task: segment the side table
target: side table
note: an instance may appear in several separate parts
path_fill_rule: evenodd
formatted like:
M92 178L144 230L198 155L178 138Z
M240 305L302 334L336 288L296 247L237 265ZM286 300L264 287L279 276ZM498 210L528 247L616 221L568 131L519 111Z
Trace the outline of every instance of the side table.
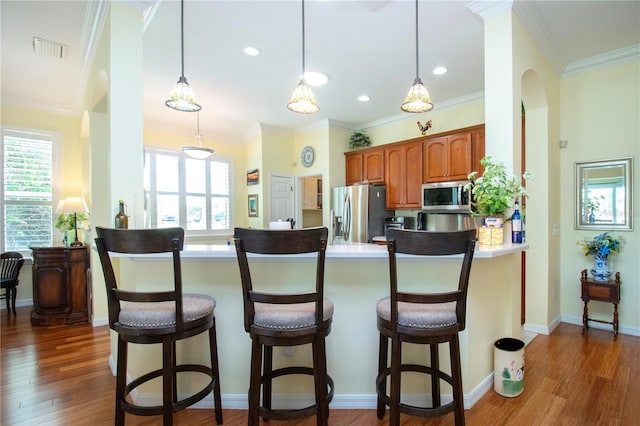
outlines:
M584 303L583 316L583 325L582 334L584 335L588 328L588 321L592 321L602 323L613 325L613 340L616 340L618 332L618 305L620 301L620 273L616 271L615 280L601 281L594 280L587 277L587 269L581 271L581 298ZM588 304L591 300L611 303L614 305L613 316L613 322L589 318L588 313Z

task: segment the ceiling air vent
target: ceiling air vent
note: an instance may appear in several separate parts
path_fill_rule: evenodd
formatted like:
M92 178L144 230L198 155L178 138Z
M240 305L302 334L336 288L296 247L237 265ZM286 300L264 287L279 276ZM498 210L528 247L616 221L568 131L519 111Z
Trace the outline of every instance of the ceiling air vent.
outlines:
M67 49L67 46L57 42L52 41L37 37L34 37L33 40L34 50L36 54L42 55L59 59L63 59Z

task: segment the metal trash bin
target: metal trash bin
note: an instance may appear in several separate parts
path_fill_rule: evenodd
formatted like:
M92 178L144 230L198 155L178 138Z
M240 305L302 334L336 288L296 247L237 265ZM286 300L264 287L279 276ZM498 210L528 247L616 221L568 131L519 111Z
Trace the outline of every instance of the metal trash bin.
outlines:
M521 394L524 388L524 351L525 343L521 340L513 338L501 338L496 341L494 345L494 388L495 392L502 396L509 397L515 397Z

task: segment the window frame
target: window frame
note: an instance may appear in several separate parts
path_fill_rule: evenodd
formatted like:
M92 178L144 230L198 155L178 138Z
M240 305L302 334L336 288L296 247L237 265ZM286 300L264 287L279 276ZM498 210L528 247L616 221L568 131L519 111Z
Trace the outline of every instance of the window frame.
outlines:
M63 151L61 135L56 132L46 131L29 128L23 128L19 126L1 126L0 153L0 173L2 177L0 204L0 220L2 224L0 227L0 251L7 251L5 244L5 228L6 224L5 213L5 205L12 205L26 204L39 205L49 205L49 202L39 201L21 201L5 200L4 180L5 162L4 153L5 137L10 137L41 140L46 140L51 142L52 189L50 207L51 205L51 221L50 225L51 233L51 238L50 245L55 245L61 243L61 236L56 235L54 230L55 216L55 209L60 198L61 194L62 165ZM27 257L31 257L31 250L28 248L17 250Z
M185 238L191 240L204 240L214 238L227 237L232 234L234 224L233 163L231 158L223 156L213 155L203 160L194 160L179 150L149 146L144 146L145 169L147 158L150 162L149 175L149 190L147 190L147 183L143 184L146 203L145 214L145 228L155 227L158 222L157 217L157 194L170 194L175 193L178 197L178 220L175 225L185 229ZM207 212L207 229L189 230L187 224L187 197L195 194L187 190L185 166L187 160L198 161L204 161L208 163L205 168L207 182L204 195ZM168 156L177 158L178 164L178 187L177 192L169 191L158 191L156 176L156 155ZM227 164L228 174L228 195L212 193L210 182L211 162L220 162ZM221 229L210 228L212 210L211 205L211 198L216 196L226 198L228 203L228 227Z

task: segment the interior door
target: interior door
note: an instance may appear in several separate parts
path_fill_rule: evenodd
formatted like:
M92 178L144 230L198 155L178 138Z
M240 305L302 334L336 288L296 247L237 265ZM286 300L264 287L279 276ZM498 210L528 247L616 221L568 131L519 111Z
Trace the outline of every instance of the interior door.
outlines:
M295 214L294 207L294 180L293 176L271 175L270 180L270 192L271 196L270 205L270 221L285 220L289 218L294 218Z

